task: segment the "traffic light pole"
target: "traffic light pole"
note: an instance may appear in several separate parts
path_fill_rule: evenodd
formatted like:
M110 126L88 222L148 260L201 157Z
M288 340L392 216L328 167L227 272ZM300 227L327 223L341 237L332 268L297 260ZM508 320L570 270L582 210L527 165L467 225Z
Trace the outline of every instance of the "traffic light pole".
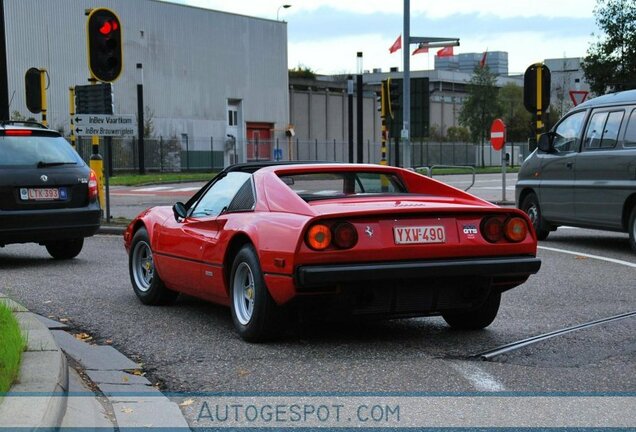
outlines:
M143 106L144 102L143 97L143 67L141 63L137 63L136 67L139 73L139 81L137 87L137 100L138 122L138 149L139 171L140 174L145 174L145 158L144 125L144 117Z
M459 38L429 37L410 37L410 0L404 0L403 23L403 36L404 40L403 53L404 72L403 87L403 123L400 136L403 144L403 166L407 168L412 167L411 157L410 132L410 116L411 112L410 89L410 44L421 44L431 48L454 46L459 46Z
M410 169L411 165L410 127L410 0L404 0L403 25L404 42L403 53L404 70L403 85L403 123L399 141L403 142L403 166ZM398 167L399 165L399 158L398 160Z
M69 102L70 124L70 138L72 147L76 150L75 122L74 118L75 114L75 87L69 87Z
M47 112L46 84L46 77L47 71L44 69L40 69L40 78L41 100L41 114L42 124L48 127Z

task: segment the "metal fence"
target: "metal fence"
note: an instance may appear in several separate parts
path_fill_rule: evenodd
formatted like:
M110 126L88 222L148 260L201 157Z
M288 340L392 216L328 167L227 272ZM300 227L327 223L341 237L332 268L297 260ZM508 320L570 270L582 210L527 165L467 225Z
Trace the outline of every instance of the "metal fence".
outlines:
M144 165L146 170L161 172L204 171L218 171L229 164L244 160L250 161L295 160L349 162L350 143L334 140L328 141L289 139L261 140L242 142L211 137L198 139L159 138L157 139L144 139ZM414 141L411 145L411 159L413 166L451 165L466 166L482 166L482 146L469 143L461 143ZM100 140L99 153L108 160L107 165L111 167L111 174L118 172L135 171L139 169L139 141L134 138L113 138L108 150L104 139ZM362 146L363 163L379 163L381 159L381 142L365 141ZM510 154L511 165L518 165L528 154L528 143L516 143L507 147L506 152ZM77 151L84 160L88 162L93 152L90 137L78 140ZM501 155L486 144L483 158L486 166L496 166L501 164ZM396 143L389 143L387 147L387 158L390 165L396 165ZM353 148L354 162L358 153L358 144L354 143ZM402 161L404 153L404 146L400 144L398 151Z

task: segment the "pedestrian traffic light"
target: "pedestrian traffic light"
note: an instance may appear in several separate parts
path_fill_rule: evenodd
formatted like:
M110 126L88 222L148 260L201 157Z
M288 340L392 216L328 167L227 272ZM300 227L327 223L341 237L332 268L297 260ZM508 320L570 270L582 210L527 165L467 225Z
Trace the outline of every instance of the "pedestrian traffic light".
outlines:
M29 68L25 74L26 105L29 111L36 114L40 113L42 110L42 92L43 94L42 74L39 68Z
M92 77L104 82L112 82L116 80L121 73L123 67L122 32L120 20L114 12L105 8L99 8L91 11L88 17L87 26L88 50L88 59L89 69Z

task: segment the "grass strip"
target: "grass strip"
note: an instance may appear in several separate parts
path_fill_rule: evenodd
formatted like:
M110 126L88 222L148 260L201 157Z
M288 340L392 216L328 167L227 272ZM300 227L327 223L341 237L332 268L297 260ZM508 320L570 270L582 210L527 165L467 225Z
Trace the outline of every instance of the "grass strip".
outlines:
M0 393L8 391L18 375L22 353L26 346L26 339L22 333L18 322L10 309L0 300Z
M190 182L207 181L213 178L218 173L214 172L185 172L181 173L152 173L140 175L140 174L117 174L109 179L109 184L115 186L137 186L155 184L167 183Z

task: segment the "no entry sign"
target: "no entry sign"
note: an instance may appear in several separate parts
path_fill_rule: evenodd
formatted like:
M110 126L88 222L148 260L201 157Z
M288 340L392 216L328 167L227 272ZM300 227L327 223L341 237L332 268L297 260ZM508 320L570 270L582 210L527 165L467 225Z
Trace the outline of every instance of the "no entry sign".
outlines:
M500 150L503 148L505 141L505 125L502 119L495 119L492 124L491 127L490 141L492 146L494 150Z

